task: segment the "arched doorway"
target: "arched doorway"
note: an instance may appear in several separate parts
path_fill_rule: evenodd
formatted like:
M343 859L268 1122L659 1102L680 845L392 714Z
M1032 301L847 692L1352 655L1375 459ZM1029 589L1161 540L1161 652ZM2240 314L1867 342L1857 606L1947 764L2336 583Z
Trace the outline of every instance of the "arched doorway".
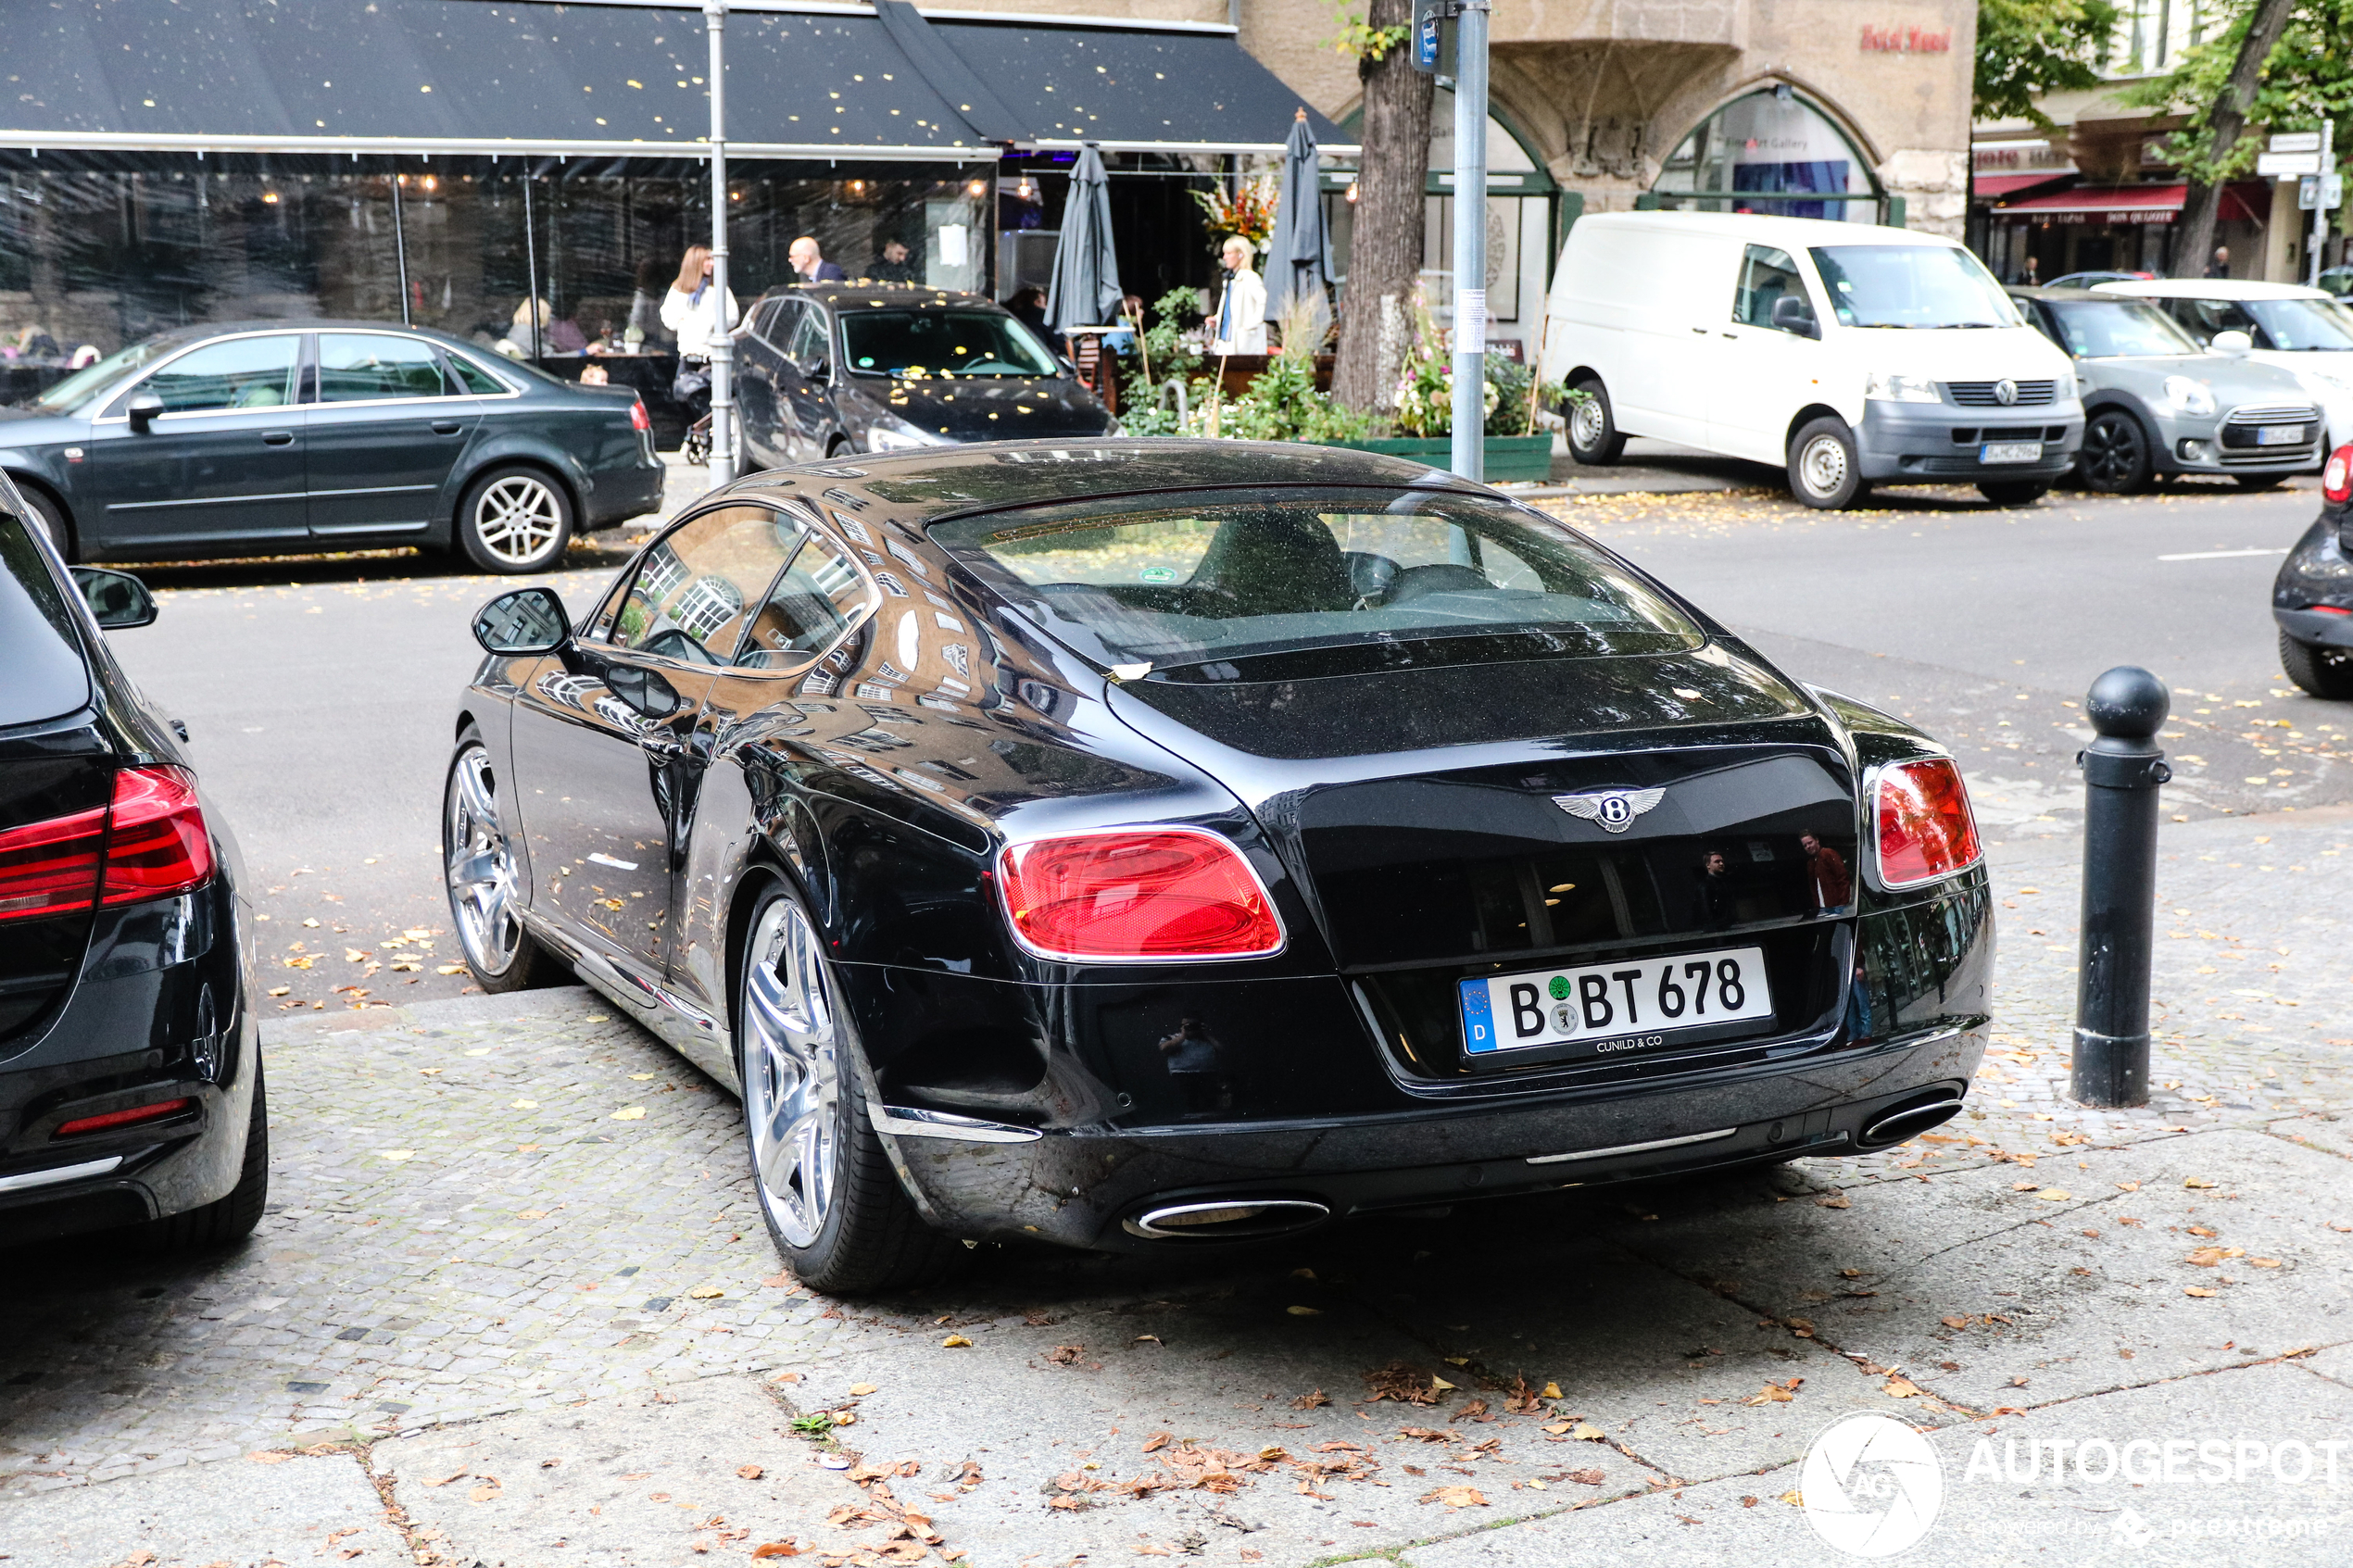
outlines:
M1669 155L1650 194L1653 205L1715 212L1747 212L1869 223L1884 220L1886 197L1866 157L1831 117L1785 83L1746 94L1721 106L1692 129Z

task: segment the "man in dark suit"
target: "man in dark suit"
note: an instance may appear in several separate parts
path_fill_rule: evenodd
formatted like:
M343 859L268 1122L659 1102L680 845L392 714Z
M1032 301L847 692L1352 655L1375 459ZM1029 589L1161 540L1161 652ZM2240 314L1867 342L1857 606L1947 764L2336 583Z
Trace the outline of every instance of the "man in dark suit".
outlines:
M802 282L816 282L846 281L846 274L840 267L824 259L819 243L812 236L802 236L793 242L788 251L788 257L794 271Z

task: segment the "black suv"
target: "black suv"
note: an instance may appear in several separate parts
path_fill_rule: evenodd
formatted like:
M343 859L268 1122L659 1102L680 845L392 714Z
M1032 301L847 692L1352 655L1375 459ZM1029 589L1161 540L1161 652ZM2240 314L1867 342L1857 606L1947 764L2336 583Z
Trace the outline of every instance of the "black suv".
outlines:
M0 475L0 1246L132 1225L165 1246L215 1245L244 1237L260 1219L268 1189L266 1118L256 1020L251 1010L250 911L236 892L242 867L234 844L203 799L178 726L155 713L112 657L100 629L147 625L155 601L135 577L64 564L22 495Z

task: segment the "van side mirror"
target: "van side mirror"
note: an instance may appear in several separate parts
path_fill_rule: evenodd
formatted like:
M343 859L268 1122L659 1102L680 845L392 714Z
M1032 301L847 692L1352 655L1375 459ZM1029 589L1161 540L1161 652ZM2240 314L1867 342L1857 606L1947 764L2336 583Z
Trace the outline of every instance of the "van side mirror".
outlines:
M144 434L147 433L155 420L165 409L159 395L150 391L143 391L133 395L125 406L125 414L130 426L135 433Z
M1809 302L1799 296L1784 295L1775 300L1770 316L1770 324L1774 329L1811 338L1819 338L1818 326Z
M2251 351L2254 342L2248 333L2239 331L2223 331L2216 333L2208 345L2213 352L2229 355L2243 355Z
M510 656L537 656L558 651L570 638L570 619L559 596L547 587L530 587L503 594L487 602L477 613L472 627L477 641L488 653Z
M107 630L130 629L150 625L157 617L157 606L151 593L138 577L120 571L79 566L70 569L77 588L100 627Z

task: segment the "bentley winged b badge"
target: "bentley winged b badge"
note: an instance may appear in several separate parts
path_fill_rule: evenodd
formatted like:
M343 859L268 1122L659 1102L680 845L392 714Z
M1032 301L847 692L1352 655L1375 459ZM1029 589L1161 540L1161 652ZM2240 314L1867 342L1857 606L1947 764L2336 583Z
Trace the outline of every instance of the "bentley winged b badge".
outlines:
M1596 822L1612 834L1625 833L1636 818L1655 809L1664 797L1663 787L1602 791L1554 796L1554 803L1572 816Z

